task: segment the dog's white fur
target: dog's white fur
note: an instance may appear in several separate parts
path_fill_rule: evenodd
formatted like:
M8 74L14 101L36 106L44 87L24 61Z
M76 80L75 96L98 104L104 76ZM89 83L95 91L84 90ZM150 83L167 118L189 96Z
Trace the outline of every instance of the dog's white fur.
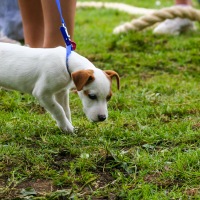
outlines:
M40 103L52 116L56 120L59 127L64 131L69 132L73 132L74 128L71 122L71 116L69 104L69 90L75 86L77 88L79 97L82 101L84 111L87 117L92 121L104 121L108 116L107 105L107 101L111 96L111 80L114 75L117 79L118 85L119 88L119 77L117 73L113 71L103 71L97 68L87 59L74 52L71 53L68 59L68 64L71 74L71 78L66 67L66 49L63 47L45 49L41 48L34 48L4 43L0 43L0 86L3 87L31 94L38 99Z

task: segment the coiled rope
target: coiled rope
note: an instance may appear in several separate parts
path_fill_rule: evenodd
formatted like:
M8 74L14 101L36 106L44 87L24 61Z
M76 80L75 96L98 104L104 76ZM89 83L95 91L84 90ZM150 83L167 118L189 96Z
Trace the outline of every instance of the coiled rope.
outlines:
M200 23L200 11L189 6L175 6L168 8L164 8L154 12L148 15L143 16L137 19L132 20L131 22L127 22L123 24L116 27L113 32L114 34L118 34L124 32L126 32L130 30L139 31L152 25L158 22L161 22L165 20L166 19L172 19L177 17L182 18L187 18L193 21L199 21Z
M96 2L92 1L90 2L77 2L77 8L102 8L118 10L124 12L129 13L127 14L137 15L141 15L153 13L155 11L154 9L140 8L132 6L122 3L118 3L102 2Z
M200 11L189 6L173 6L168 8L164 8L159 10L152 9L140 8L121 3L98 2L97 2L92 1L90 2L77 2L77 8L85 8L89 7L96 8L102 8L118 10L129 14L138 15L145 15L137 19L133 19L131 22L127 22L114 28L113 33L117 34L131 30L135 31L139 31L144 29L155 24L155 23L164 21L166 19L171 19L179 17L180 18L187 18L193 21L199 21L200 23Z

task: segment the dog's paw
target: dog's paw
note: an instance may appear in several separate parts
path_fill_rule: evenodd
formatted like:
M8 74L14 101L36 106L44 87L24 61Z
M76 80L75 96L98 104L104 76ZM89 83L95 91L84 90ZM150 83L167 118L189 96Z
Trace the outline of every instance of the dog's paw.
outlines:
M63 132L70 133L74 133L75 128L70 124L67 126L63 127L59 127Z

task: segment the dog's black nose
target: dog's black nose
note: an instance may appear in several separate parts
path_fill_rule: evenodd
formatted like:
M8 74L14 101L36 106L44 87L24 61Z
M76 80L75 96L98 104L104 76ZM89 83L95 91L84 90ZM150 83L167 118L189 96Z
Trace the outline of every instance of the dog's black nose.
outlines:
M106 119L106 115L98 115L99 122L100 121L104 121Z

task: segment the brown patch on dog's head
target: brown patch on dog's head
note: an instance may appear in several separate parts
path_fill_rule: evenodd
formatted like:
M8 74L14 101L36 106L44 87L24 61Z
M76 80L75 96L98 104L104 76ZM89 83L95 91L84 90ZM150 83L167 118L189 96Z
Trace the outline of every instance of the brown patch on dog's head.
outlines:
M117 87L119 91L120 87L120 78L117 72L116 72L112 70L105 70L104 72L106 73L110 80L111 81L113 77L116 77L117 83Z
M95 78L94 75L94 71L92 70L78 70L80 71L73 72L71 75L74 83L78 91L82 90L84 86L92 82L92 80L93 82Z

